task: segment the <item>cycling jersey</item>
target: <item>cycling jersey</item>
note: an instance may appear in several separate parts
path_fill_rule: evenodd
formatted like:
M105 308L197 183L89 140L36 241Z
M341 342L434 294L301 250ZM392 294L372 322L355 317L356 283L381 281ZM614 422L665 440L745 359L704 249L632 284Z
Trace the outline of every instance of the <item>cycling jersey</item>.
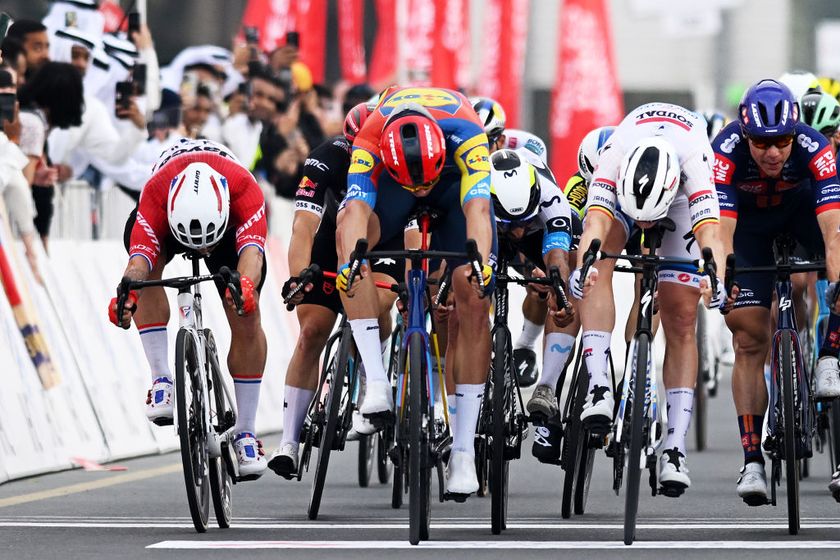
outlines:
M502 148L511 149L517 149L524 148L535 154L546 164L548 164L547 151L546 145L542 139L535 135L526 131L515 129L505 129L504 134L505 141Z
M225 146L206 140L192 140L184 138L165 151L153 169L153 174L144 187L139 201L136 222L132 228L130 238L129 257L141 256L148 260L150 268L154 267L161 252L161 243L170 236L166 206L170 189L174 184L174 179L190 164L200 162L207 164L227 179L230 202L228 230L235 230L235 248L237 256L246 246L254 246L264 252L267 229L263 194L252 174L239 162Z
M346 192L347 176L350 160L351 145L344 136L337 136L326 141L314 149L305 160L303 175L295 195L295 210L307 211L316 214L319 218L323 218L325 213L334 220L337 209L337 203L343 199Z
M719 222L719 207L712 177L713 153L706 134L706 123L702 117L680 106L664 103L650 103L637 108L624 118L602 150L594 178L589 187L587 211L600 211L614 218L618 209L616 185L622 159L626 152L640 140L654 136L661 136L672 144L678 156L682 174L678 196L685 196L688 200L690 230L694 232L706 224ZM677 223L677 230L681 232L684 224Z
M582 220L585 214L588 192L588 185L582 175L578 171L571 176L562 189L570 206L578 215Z
M792 194L801 189L810 189L814 199L816 215L830 209L840 209L840 187L836 172L836 161L831 145L821 133L802 123L797 123L795 127L795 140L792 146L790 156L784 165L779 178L770 178L763 175L750 153L749 147L737 121L726 126L716 138L713 144L715 153L714 174L722 216L737 218L739 209L760 209L784 205Z
M375 110L367 119L354 142L347 182L348 188L345 201L362 200L372 207L376 206L378 184L384 168L380 156L379 143L382 130L388 118L397 107L406 103L416 103L428 110L440 127L445 137L446 157L443 174L456 170L460 176L460 201L462 206L473 198L490 200L489 159L489 150L486 136L475 112L467 99L456 91L439 88L407 87L394 87L384 93ZM434 189L449 188L452 182L441 181Z

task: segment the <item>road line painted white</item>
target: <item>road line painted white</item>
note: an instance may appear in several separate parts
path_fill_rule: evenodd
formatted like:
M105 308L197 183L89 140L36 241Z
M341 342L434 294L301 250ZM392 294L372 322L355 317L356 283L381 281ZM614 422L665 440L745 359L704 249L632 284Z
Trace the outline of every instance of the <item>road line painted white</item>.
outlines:
M204 541L174 540L156 543L145 547L149 549L190 549L194 550L223 549L470 549L537 549L560 550L574 549L601 550L630 549L621 542L561 541L426 541L417 546L413 546L406 541ZM747 549L759 546L763 549L840 549L840 541L717 541L638 541L631 547L637 549Z
M146 469L119 475L106 477L91 481L64 486L37 492L8 497L0 499L0 508L8 507L22 504L37 501L79 493L137 481L151 478L180 471L182 468L180 462L162 467Z

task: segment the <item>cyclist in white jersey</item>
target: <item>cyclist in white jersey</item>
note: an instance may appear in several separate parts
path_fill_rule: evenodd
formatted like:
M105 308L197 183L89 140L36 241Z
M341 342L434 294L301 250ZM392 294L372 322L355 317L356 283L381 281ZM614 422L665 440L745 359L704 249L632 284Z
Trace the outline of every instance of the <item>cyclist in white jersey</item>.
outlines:
M665 233L658 254L670 257L698 258L702 247L710 247L717 262L725 262L719 238L719 208L712 175L713 155L706 133L706 123L700 116L680 106L662 103L651 103L635 109L621 123L603 149L588 195L587 212L577 261L581 267L584 251L595 238L603 240L602 250L612 254L620 253L633 228L648 229L665 217L674 221L677 230ZM722 281L714 288L694 270L667 267L659 271L658 299L662 325L667 339L664 367L664 384L667 390L668 432L660 459L660 483L678 495L691 485L685 461L685 438L691 418L697 366L697 353L695 335L697 304L702 290L707 307L720 307L724 299ZM569 289L579 298L586 363L590 376L589 391L581 418L594 431L607 431L613 420L614 399L609 389L607 367L611 334L616 320L612 288L613 260L596 262L596 269L584 281L583 291L579 289L580 268L572 273Z

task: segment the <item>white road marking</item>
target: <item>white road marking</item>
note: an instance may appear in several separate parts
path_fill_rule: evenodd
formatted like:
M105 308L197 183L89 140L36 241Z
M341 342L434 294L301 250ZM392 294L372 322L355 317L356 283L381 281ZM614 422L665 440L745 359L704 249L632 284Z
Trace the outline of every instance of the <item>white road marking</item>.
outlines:
M579 549L598 550L631 549L621 542L560 541L426 541L417 546L413 546L406 541L200 541L178 540L176 541L164 541L147 546L148 549L289 549L539 549L556 550ZM839 541L715 541L638 541L632 545L632 549L749 549L759 546L763 549L837 549L840 545Z

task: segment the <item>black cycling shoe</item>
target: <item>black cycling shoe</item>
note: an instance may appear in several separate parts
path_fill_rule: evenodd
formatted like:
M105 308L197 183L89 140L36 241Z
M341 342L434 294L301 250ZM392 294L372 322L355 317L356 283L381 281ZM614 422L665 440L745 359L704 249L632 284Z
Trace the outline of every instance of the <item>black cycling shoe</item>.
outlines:
M539 376L539 371L537 365L537 357L535 351L529 348L516 348L513 353L514 365L520 387L529 387L535 384Z
M563 434L562 426L551 422L547 422L544 424L535 426L532 448L532 455L542 463L547 464L559 465L561 461L561 445Z

